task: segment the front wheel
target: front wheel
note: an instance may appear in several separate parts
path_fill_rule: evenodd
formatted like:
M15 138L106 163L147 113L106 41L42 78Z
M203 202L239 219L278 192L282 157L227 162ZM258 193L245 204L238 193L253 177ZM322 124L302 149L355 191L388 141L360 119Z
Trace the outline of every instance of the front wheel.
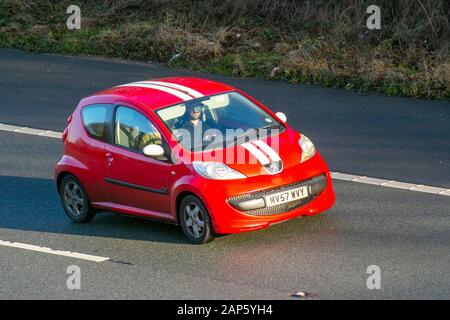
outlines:
M201 244L209 242L214 240L212 228L208 212L203 204L197 197L189 195L184 198L181 203L179 209L179 218L181 226L185 235L189 241L195 244Z

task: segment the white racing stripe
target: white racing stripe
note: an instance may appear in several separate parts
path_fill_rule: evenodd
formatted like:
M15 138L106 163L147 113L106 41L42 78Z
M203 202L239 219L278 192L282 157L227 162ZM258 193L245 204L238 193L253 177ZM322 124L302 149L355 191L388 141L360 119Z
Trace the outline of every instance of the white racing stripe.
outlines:
M188 94L194 97L195 98L199 98L204 96L203 94L195 90L185 86L173 83L162 81L141 81L135 83L150 84L164 86L173 88L179 90Z
M254 145L255 144L261 149L270 157L272 162L276 162L281 160L281 159L276 151L264 142L260 140L253 141Z
M244 143L240 145L245 148L248 151L254 156L255 156L262 165L266 165L270 163L272 163L271 162L267 156L263 153L254 145L250 142L248 143Z
M173 95L176 96L184 101L192 100L193 98L189 95L178 90L165 86L148 84L144 83L136 82L132 83L116 86L119 87L139 87L162 91Z
M450 196L450 189L411 183L401 182L392 180L369 177L336 172L332 172L331 175L334 180L348 181L356 183L360 183L405 190L435 194L443 196ZM0 123L0 131L15 132L15 133L28 134L52 138L56 138L60 139L62 134L59 132L41 129L34 129L26 127L14 126ZM264 154L253 145L249 143L245 143L241 145L251 152L248 148L249 148L258 155L260 159L258 159L261 163L267 164L271 162Z
M96 262L104 262L110 259L106 257L96 256L85 254L67 251L54 250L50 248L16 242L12 242L0 240L0 246L2 246L20 249L43 253L62 256L79 259Z

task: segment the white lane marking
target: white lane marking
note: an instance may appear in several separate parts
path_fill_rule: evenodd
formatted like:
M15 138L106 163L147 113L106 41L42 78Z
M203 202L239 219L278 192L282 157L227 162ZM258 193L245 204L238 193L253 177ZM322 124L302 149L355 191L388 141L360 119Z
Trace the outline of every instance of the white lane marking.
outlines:
M21 127L10 125L0 123L0 130L7 131L14 131L20 128L21 128Z
M428 186L420 184L407 183L384 179L374 178L363 176L359 176L355 175L336 172L331 172L332 180L340 180L373 185L398 189L402 189L407 190L419 192L436 194L446 196L450 196L450 189L441 188L441 187Z
M450 189L440 192L439 191L439 195L448 196L450 196Z
M0 124L0 131L14 132L19 133L33 135L55 138L61 139L60 138L62 137L62 133L50 130L40 129L31 128L18 126L9 125L1 123Z
M263 153L256 147L251 143L245 143L241 144L241 146L248 150L253 156L255 156L262 165L266 165L270 163L270 161L264 153Z
M440 188L442 187L427 186L420 184L401 182L392 180L368 177L336 172L331 172L331 176L335 180L349 181L357 183L369 184L373 185L419 192L436 194L443 196L450 196L450 189ZM49 130L34 129L25 127L15 126L0 123L0 131L14 132L18 133L35 135L53 138L61 138L62 133ZM271 162L265 155L254 146L248 143L246 143L241 146L250 145L250 149L254 150L263 156L259 162L267 164ZM29 129L31 130L24 130Z
M164 86L141 83L135 82L136 83L132 83L116 86L119 87L139 87L162 91L173 95L176 96L184 101L192 100L193 98L187 94L184 93L175 89Z
M281 160L281 159L274 149L273 149L268 145L264 142L260 140L253 141L253 143L259 147L261 149L270 157L272 162L282 161Z
M44 253L62 256L90 261L97 262L103 262L108 260L111 258L104 257L85 254L74 252L66 251L54 250L50 248L37 246L28 244L0 240L0 246L3 246L15 248Z
M161 81L141 81L135 83L150 84L151 84L169 87L179 90L192 96L195 98L203 97L204 95L201 93L191 88L181 85L169 82Z
M62 133L58 132L50 131L47 130L47 131L42 132L38 134L38 136L42 136L47 137L61 139L62 137Z

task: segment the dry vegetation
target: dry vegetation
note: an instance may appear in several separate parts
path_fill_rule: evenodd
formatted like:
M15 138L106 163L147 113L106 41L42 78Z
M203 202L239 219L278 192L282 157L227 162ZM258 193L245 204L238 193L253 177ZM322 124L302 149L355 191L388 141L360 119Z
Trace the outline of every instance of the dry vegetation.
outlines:
M286 80L295 82L362 90L374 90L386 94L433 98L450 98L450 0L373 0L369 1L345 0L330 1L322 0L196 0L66 1L36 1L0 0L0 45L41 52L53 52L73 54L90 54L164 63L174 66L238 76L253 76ZM67 5L77 3L82 9L82 30L70 31L65 27ZM371 4L380 5L382 12L382 30L368 30L366 26L366 7Z

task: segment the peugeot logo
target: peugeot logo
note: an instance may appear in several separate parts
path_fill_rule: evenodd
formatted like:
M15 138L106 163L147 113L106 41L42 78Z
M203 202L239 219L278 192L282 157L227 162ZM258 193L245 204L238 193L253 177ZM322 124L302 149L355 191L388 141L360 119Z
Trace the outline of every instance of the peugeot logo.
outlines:
M281 160L279 161L272 162L266 165L264 165L265 170L270 174L276 174L282 171L283 168L283 164Z

